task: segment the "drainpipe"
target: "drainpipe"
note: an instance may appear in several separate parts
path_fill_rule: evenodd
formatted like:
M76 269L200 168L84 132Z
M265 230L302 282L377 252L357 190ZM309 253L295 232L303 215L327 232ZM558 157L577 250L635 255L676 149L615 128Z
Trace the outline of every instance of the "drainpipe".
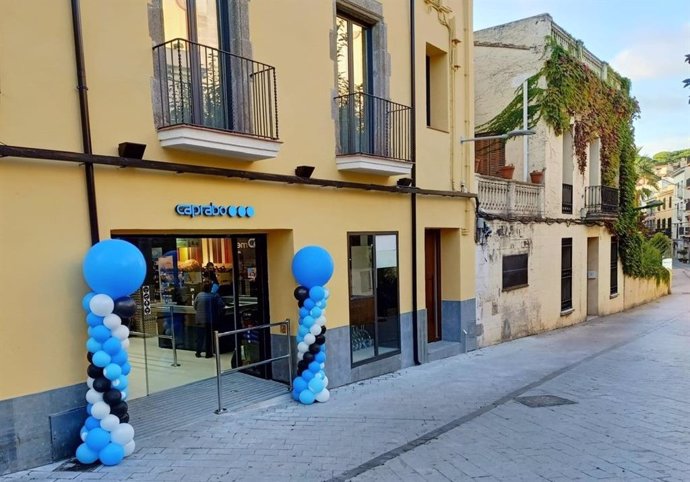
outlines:
M410 196L411 202L411 235L412 289L412 320L413 342L413 358L415 366L421 364L419 357L418 320L417 275L418 275L417 264L417 195L414 191ZM410 0L410 59L411 119L412 119L410 132L411 154L413 164L412 169L412 186L416 188L416 81L415 28L415 0Z
M83 45L83 40L81 27L80 4L79 0L71 0L71 6L73 29L74 46L79 97L81 126L83 150L85 154L92 154L92 147L88 103ZM99 235L96 200L93 163L89 162L84 163L90 231L92 244L96 244L99 240Z

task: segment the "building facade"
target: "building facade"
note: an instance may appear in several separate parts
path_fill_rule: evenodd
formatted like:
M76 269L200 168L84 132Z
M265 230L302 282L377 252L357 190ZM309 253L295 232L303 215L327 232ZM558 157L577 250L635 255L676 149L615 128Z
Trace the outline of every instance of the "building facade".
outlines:
M478 140L475 150L479 204L477 266L477 290L478 346L484 346L581 322L587 318L616 312L658 296L655 284L624 277L618 254L617 240L605 225L615 220L618 212L618 181L605 181L600 160L601 144L598 138L588 145L586 166L580 171L575 154L572 126L558 137L542 118L533 128L534 134L519 138ZM482 127L494 118L513 100L518 88L542 69L549 50L547 38L568 50L576 52L580 61L605 82L615 82L606 63L600 60L554 22L550 15L539 15L475 32L475 124Z
M13 341L0 351L0 475L69 455L75 433L58 427L79 427L84 416L86 326L80 301L88 290L81 276L81 262L90 245L100 239L121 238L138 245L150 268L142 289L132 296L148 304L130 322L130 351L134 367L130 380L130 400L214 376L212 360L193 357L197 334L191 304L204 279L215 276L227 306L220 332L298 317L290 265L294 253L305 245L320 245L331 253L336 267L329 288L326 372L333 387L476 347L473 145L456 142L474 132L471 2L464 0L343 0L329 1L168 0L43 2L3 2L0 13L0 246L4 252L2 290L9 301L0 323L0 337ZM220 351L234 367L285 353L288 335L277 330L253 332ZM278 362L251 372L258 377L287 381L287 366ZM171 367L172 351L185 362Z

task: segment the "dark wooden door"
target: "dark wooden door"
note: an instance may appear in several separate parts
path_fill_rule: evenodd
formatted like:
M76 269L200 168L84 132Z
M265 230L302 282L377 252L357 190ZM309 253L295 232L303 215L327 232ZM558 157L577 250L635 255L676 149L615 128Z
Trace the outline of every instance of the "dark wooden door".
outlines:
M432 342L441 340L441 275L440 250L440 230L430 229L425 231L425 284L428 338L428 342Z

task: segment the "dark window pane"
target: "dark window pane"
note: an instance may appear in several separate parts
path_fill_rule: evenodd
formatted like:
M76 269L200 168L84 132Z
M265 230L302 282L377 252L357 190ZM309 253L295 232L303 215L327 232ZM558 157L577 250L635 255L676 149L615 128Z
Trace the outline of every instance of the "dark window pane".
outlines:
M572 309L572 238L562 238L562 257L561 280L561 310Z
M528 285L528 255L526 254L519 255L503 256L503 281L502 285L504 289L517 286Z

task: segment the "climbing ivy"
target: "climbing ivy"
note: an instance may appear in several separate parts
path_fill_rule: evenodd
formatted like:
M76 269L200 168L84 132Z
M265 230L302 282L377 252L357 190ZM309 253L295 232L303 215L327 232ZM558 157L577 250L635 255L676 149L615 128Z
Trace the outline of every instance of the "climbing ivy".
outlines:
M527 80L528 96L528 124L534 127L542 118L557 136L572 129L574 150L580 172L584 174L587 163L588 145L599 137L601 143L600 156L603 185L615 187L618 183L620 190L620 215L616 222L608 225L609 230L618 236L620 255L625 275L634 277L651 278L668 283L670 274L661 264L662 253L659 247L667 241L656 238L648 239L644 236L640 210L636 208L635 185L638 176L636 171L633 121L639 113L639 106L635 98L630 96L630 81L608 68L606 82L577 59L573 52L568 52L551 38L547 36L546 60L541 70ZM478 126L478 133L505 133L522 127L523 97L523 86L519 86L509 104L495 117L483 125Z

